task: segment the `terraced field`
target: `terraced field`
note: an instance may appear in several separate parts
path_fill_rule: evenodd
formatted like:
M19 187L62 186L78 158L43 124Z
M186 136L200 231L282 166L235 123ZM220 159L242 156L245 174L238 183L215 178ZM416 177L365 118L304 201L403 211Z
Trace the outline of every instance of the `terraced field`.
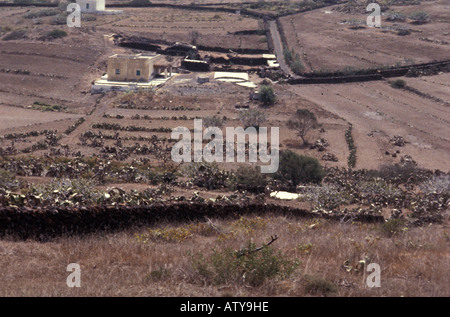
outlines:
M366 25L367 14L365 8L362 4L354 12L349 13L342 9L345 5L338 5L279 18L285 34L288 47L299 53L305 66L315 71L341 70L346 68L359 69L389 66L398 64L419 63L448 59L449 55L449 47L448 24L450 20L446 7L449 4L442 0L436 0L418 5L396 6L389 6L389 11L401 12L406 16L414 12L421 11L426 12L429 16L430 22L421 25L413 24L407 18L404 22L388 21L383 15L381 21L381 28L371 28ZM400 28L405 28L411 31L409 35L401 36L397 34Z

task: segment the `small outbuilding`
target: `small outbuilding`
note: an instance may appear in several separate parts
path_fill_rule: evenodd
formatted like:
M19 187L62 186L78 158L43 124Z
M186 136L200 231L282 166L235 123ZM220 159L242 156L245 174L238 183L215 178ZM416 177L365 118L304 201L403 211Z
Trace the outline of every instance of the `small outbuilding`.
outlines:
M99 11L105 11L105 0L76 0L76 3L80 5L81 11L81 12L88 13L95 13Z
M124 12L121 10L106 10L105 4L105 0L76 0L76 2L80 7L82 13L86 13L107 14L119 14Z

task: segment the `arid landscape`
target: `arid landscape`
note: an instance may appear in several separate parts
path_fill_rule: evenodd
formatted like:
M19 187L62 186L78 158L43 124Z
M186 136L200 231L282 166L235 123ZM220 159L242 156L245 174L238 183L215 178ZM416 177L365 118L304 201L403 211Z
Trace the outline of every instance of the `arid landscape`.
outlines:
M123 11L115 14L81 13L81 27L67 26L67 1L0 1L0 296L237 296L299 297L304 296L381 296L446 297L450 295L448 211L450 192L450 13L448 0L381 0L381 26L368 27L366 6L373 1L349 0L232 1L204 0L106 1L106 9ZM259 173L266 162L174 162L172 149L179 140L170 137L177 126L194 132L194 120L203 120L203 127L217 127L225 133L226 127L255 127L259 134L267 126L270 151L275 152L271 128L279 128L279 170L272 174ZM171 76L155 75L161 83L150 89L136 89L138 81L121 90L114 83L108 91L95 91L97 80L107 75L110 55L162 54L162 65L170 65ZM76 262L81 268L81 287L67 287L67 264ZM381 285L373 287L367 281L371 262L381 267ZM249 154L252 145L247 137L244 152ZM292 197L285 200L274 194L288 193Z

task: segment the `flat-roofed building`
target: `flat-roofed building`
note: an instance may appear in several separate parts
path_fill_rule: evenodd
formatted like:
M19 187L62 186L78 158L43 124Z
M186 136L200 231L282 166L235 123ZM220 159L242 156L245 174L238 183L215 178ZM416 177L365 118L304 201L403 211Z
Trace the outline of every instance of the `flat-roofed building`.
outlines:
M164 61L162 55L140 54L135 55L121 54L116 54L108 57L108 65L107 69L108 81L137 82L149 82L157 75L163 73L167 73L167 69L171 66L164 64L160 65Z
M123 10L106 10L105 4L105 0L76 0L76 2L80 7L81 12L84 13L106 14L119 14L123 13Z
M105 11L105 0L76 0L76 3L80 5L81 11L82 12L91 13L95 13L99 11Z

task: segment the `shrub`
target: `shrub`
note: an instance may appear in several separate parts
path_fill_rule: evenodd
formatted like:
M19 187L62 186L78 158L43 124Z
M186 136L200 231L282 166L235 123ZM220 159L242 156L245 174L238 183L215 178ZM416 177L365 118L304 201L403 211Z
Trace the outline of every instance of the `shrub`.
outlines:
M389 11L385 13L385 16L387 21L398 22L402 22L406 20L406 16L403 14L399 12L391 11Z
M31 187L29 193L42 202L52 205L71 205L75 204L92 205L100 201L103 195L100 191L95 188L94 182L82 179L61 179L59 180L55 179L48 184L42 185L38 184Z
M289 48L285 46L283 50L284 57L286 62L294 73L298 75L302 73L304 70L304 66L302 62L301 63L300 55L295 53L294 50L289 50Z
M356 146L355 146L352 134L352 126L350 123L349 126L345 134L346 141L350 152L349 154L348 161L348 165L350 168L354 168L356 164L356 158L357 160L356 151Z
M405 36L411 34L411 32L408 28L402 27L404 28L399 28L397 31L397 35L401 36Z
M254 168L245 166L240 166L235 172L231 182L234 189L240 190L244 190L255 193L259 193L264 192L267 181L264 175L260 172L259 168L255 166Z
M173 228L169 227L164 228L149 229L147 233L139 234L135 234L138 241L143 243L156 242L176 243L180 243L189 238L192 234L188 228L180 227L175 227Z
M401 79L397 79L397 80L392 81L390 84L392 88L394 88L398 89L406 87L406 83L405 81Z
M384 202L393 203L404 194L402 190L380 178L376 178L371 180L359 182L356 189L357 189L358 194L372 202Z
M203 123L205 127L219 127L219 128L223 127L223 118L217 117L219 116L213 115L215 116L209 116L203 119Z
M246 255L239 257L239 251L228 248L218 249L214 248L212 254L208 257L204 257L201 253L191 257L192 265L195 271L208 283L218 285L236 283L257 287L263 285L266 281L278 278L282 279L287 278L293 274L298 266L298 262L289 260L283 253L275 251L271 246L263 247L260 251L256 251L257 248L255 243L249 241L245 249Z
M324 172L319 162L316 158L299 155L289 150L280 152L280 162L278 171L274 174L274 178L290 183L290 188L295 189L298 184L303 183L320 183L324 176Z
M384 234L389 237L391 237L405 231L405 220L401 218L391 218L384 222L380 227L380 231Z
M66 25L67 23L67 15L63 14L59 14L51 19L50 22L51 25Z
M309 187L304 193L307 200L313 202L313 209L317 209L335 210L341 205L350 203L351 199L351 195L342 187L337 185L331 184L326 184L322 186L313 187Z
M372 170L368 172L368 176L377 177L381 178L388 182L395 184L399 184L407 182L414 183L418 183L424 181L427 177L426 172L414 166L410 165L402 165L397 164L393 165L383 165L377 170Z
M412 13L409 17L413 22L415 24L424 24L428 22L429 22L429 16L426 12L420 11L419 11Z
M63 30L55 29L53 30L48 32L44 35L43 39L54 39L61 38L67 36L67 33Z
M144 7L150 5L150 1L148 0L133 0L129 2L129 5L139 7Z
M285 46L283 50L284 58L285 60L288 65L293 61L293 51L290 50Z
M0 35L5 33L11 31L11 28L7 26L0 26Z
M83 21L87 22L96 21L97 19L98 18L92 15L86 15L86 14L82 16L81 19Z
M201 187L206 188L210 190L223 188L225 187L229 177L229 173L225 171L219 169L216 163L205 163L207 162L200 163L194 162L184 169L191 178L194 185Z
M304 66L302 62L298 59L295 60L295 61L290 64L291 69L296 75L301 74L304 70Z
M144 277L145 281L151 281L155 282L156 281L160 281L172 276L172 271L168 268L165 266L163 267L159 267L158 269L152 270L149 274Z
M337 292L337 288L335 284L323 278L307 275L306 275L303 280L304 286L305 291L308 293L318 295L326 295L324 296L331 295Z
M0 189L8 190L12 190L17 188L19 186L19 182L20 181L16 180L15 174L5 170L1 169L0 170Z
M246 111L241 111L238 116L239 120L243 123L245 129L246 128L250 127L254 127L257 129L259 128L261 124L265 122L267 118L265 113L261 111L254 109Z
M55 9L45 9L35 12L29 12L24 15L24 18L27 19L32 19L41 17L54 16L59 14L60 12L59 10Z
M264 106L269 106L274 104L276 100L276 97L272 86L268 85L262 85L259 91L259 94L260 100Z
M423 182L420 186L421 190L426 194L433 194L446 195L448 198L450 195L450 175L445 175L433 176L429 181Z
M13 0L13 3L18 4L31 4L35 1L33 0Z
M8 41L9 40L16 40L26 38L26 31L24 30L16 30L9 33L2 38L2 40Z

